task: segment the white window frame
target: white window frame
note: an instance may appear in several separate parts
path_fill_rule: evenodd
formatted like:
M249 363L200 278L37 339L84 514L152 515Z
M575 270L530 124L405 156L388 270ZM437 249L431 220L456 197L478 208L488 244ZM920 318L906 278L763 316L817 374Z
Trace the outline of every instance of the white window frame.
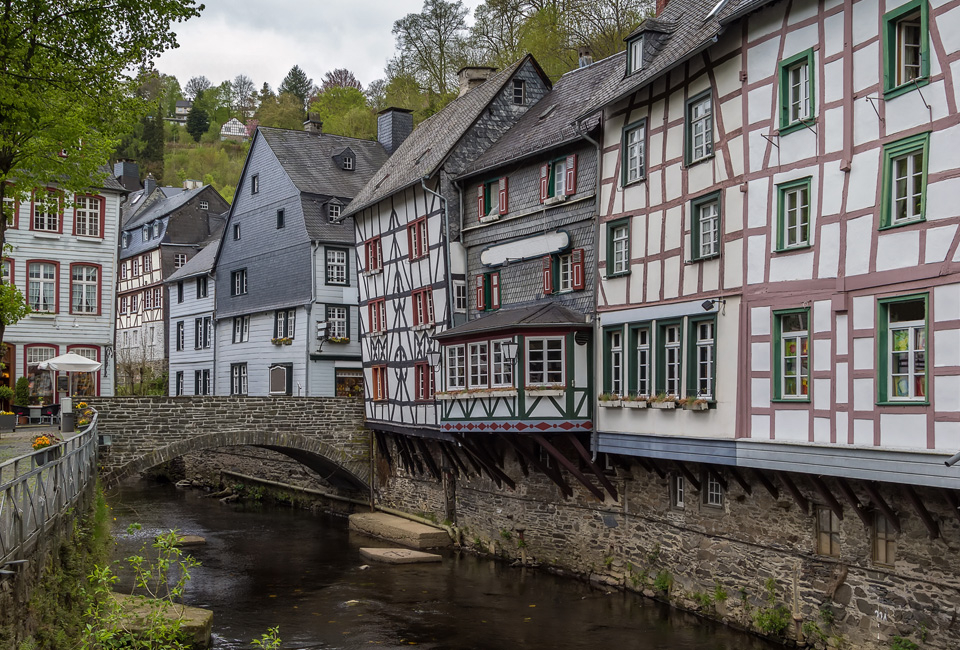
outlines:
M55 233L60 231L60 205L59 200L53 193L41 190L36 193L43 195L41 200L37 200L36 194L34 198L34 208L32 217L33 221L33 230L43 232L53 232Z
M199 209L205 211L209 209L209 205L208 201L199 201Z
M697 242L699 258L708 258L719 254L720 240L720 201L716 199L697 204L696 208L697 212L699 242Z
M636 358L636 375L637 395L650 397L651 393L652 380L651 327L644 327L636 330L635 334L637 343Z
M682 354L683 332L680 322L666 325L662 328L663 340L660 347L664 356L664 385L661 390L667 395L681 398L683 389L682 376ZM676 332L675 341L670 339L668 332Z
M247 292L247 274L246 269L241 269L232 272L232 295L235 296L245 295Z
M689 114L690 124L689 128L690 146L690 164L694 163L707 158L713 154L713 123L712 96L708 95L689 106Z
M467 283L463 280L453 280L455 307L454 309L455 313L467 313L469 304L469 295L467 289Z
M233 343L241 343L249 341L249 333L250 315L245 316L238 316L233 318Z
M552 162L551 171L553 175L553 192L552 196L561 196L565 195L566 165L566 158Z
M451 345L446 347L446 384L447 390L462 390L466 388L466 350L464 345Z
M185 348L185 321L177 321L175 329L175 338L176 336L175 347L176 351L183 351Z
M724 493L722 484L712 474L708 472L705 482L704 491L704 503L706 506L722 508L724 504Z
M526 337L525 342L526 386L565 385L566 370L565 359L565 338L561 337ZM555 342L559 342L559 360L560 366L559 370L550 370L549 365L557 360L551 360L551 354L557 351L555 347L550 345ZM543 357L538 363L543 364L543 370L533 370L535 347L539 347Z
M612 237L613 247L612 245L613 255L613 275L625 273L630 269L629 240L629 234L630 230L629 223L621 223L613 228Z
M514 385L514 361L508 361L503 354L503 345L513 340L511 339L504 339L490 341L490 351L491 367L490 386L496 388L512 388Z
M787 69L788 114L789 124L800 122L810 119L810 87L809 80L810 68L808 59L803 59Z
M236 363L231 365L231 395L246 395L248 391L248 386L247 363Z
M326 265L326 283L332 285L347 285L349 280L348 267L347 269L348 255L346 249L327 248L325 253Z
M896 26L896 58L896 86L900 86L921 78L923 74L922 55L922 45L923 41L921 15L919 10L898 20ZM916 50L915 64L907 64L907 58L908 50ZM916 37L916 43L907 41L907 29L915 30ZM911 75L911 70L916 73Z
M620 396L625 395L624 379L623 334L622 329L608 331L610 345L609 349L610 377L610 393Z
M779 361L780 369L780 399L789 400L809 400L810 375L810 359L809 318L805 311L786 314L778 314L777 316L780 320L780 357ZM788 330L784 327L786 319L794 315L799 316L805 321L805 329ZM787 363L788 359L793 359L796 375L787 375ZM794 391L787 391L787 379L795 380ZM792 343L795 347L796 353L788 356L788 346ZM803 379L807 380L807 394L803 394Z
M98 310L98 301L100 269L92 265L73 265L71 272L71 312L77 314L96 314ZM76 277L79 271L80 277Z
M630 73L632 74L642 69L643 65L643 44L644 38L641 36L631 41L630 46L629 45Z
M34 312L49 313L55 313L57 308L58 273L56 264L45 262L29 262L28 267L28 303ZM53 276L47 276L48 271Z
M487 341L473 342L468 344L468 374L469 388L474 389L478 388L482 389L489 388L489 345Z
M176 253L174 257L174 268L177 269L182 268L186 264L187 258L186 254L182 253Z
M75 197L76 202L75 213L75 231L77 236L100 237L100 198L83 195Z
M929 362L928 353L928 334L925 320L903 321L894 321L890 318L888 310L887 325L887 375L886 379L888 386L887 397L888 401L915 401L927 399L928 395L916 395L916 381L918 377L923 377L925 381L925 393L930 393L927 384L926 368ZM896 350L895 331L907 331L907 350ZM896 377L906 377L908 390L906 395L897 396L894 387ZM907 354L907 365L906 372L894 372L896 367L895 358L896 354ZM922 355L923 363L923 368L918 371L917 366L918 355ZM922 339L918 346L917 333L922 333Z
M712 320L693 321L696 336L695 345L696 397L699 399L714 400L714 381L716 342L716 323Z
M924 166L924 149L920 148L908 152L890 159L891 224L896 224L912 222L923 218ZM899 217L901 204L904 208L904 216ZM899 169L903 163L903 169Z
M685 480L683 475L679 474L675 474L672 478L672 505L676 508L682 509L685 508Z
M328 221L333 222L340 217L342 210L342 206L337 203L328 203Z
M348 307L340 305L328 305L326 308L326 315L328 327L327 332L328 337L333 338L349 338L348 325Z
M809 245L810 208L809 203L809 185L803 184L783 191L783 211L783 244L784 248L804 247Z
M628 184L641 180L645 177L645 153L646 121L639 124L626 130L625 139L626 154L624 160L626 171L625 182Z
M573 269L572 254L568 253L569 254L559 255L557 259L557 293L573 292Z

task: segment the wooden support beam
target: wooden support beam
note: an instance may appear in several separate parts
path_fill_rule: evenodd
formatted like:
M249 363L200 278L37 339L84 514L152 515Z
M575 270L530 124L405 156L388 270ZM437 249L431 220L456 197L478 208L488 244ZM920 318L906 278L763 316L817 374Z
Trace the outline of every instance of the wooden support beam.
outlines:
M441 441L441 447L448 452L449 456L454 462L464 476L469 477L471 473L465 462L462 460L457 452L457 446L454 442L446 441Z
M809 513L809 503L789 475L783 472L777 472L776 474L784 485L795 501L804 513Z
M380 451L384 456L387 462L389 468L393 469L393 460L388 448L386 438L383 433L379 431L374 431L378 451Z
M753 469L753 474L761 484L771 495L775 499L779 499L780 495L779 490L772 481L770 481L762 471L757 469Z
M955 516L960 520L960 502L958 502L958 498L955 492L949 489L941 488L941 493Z
M656 463L655 459L649 458L645 460L650 469L655 473L662 479L666 479L666 472Z
M466 438L461 434L453 433L454 437L460 442L463 448L467 451L486 469L488 473L500 488L505 482L510 488L515 490L516 486L513 480L497 467L495 460L489 456L484 448L476 444L474 440Z
M457 462L453 458L447 446L446 441L439 441L438 445L444 458L446 459L447 463L451 468L455 478L460 478L460 468Z
M833 495L829 488L820 476L814 475L810 475L810 479L818 493L838 519L843 520L844 515L842 506L839 502Z
M675 461L674 462L678 467L681 473L684 477L697 491L701 491L701 486L700 482L688 469L681 461Z
M568 439L597 478L600 483L604 487L614 500L618 500L618 494L616 488L608 478L592 459L590 454L584 447L574 434L566 434Z
M886 502L880 493L878 488L874 483L868 482L863 482L863 486L873 504L883 515L892 526L897 533L901 533L901 524L898 516Z
M416 443L419 448L423 458L430 472L438 482L442 482L442 476L440 470L435 461L435 460L426 443L422 438L415 438Z
M917 513L927 529L931 539L935 539L940 536L940 532L938 524L930 513L921 499L912 486L908 485L905 488L907 495Z
M719 471L712 466L708 466L708 472L721 486L725 493L728 489L728 484Z
M564 479L562 474L557 467L549 467L542 462L537 453L530 450L522 440L520 436L513 436L501 433L500 436L503 439L524 457L531 465L553 481L558 487L563 495L568 498L572 497L573 493L572 489Z
M854 511L866 527L870 528L873 523L865 505L861 502L845 478L837 478L836 480L840 488L841 492L849 504L853 507Z
M400 456L404 460L406 465L410 470L420 474L423 472L423 468L418 459L415 461L410 449L408 447L402 434L394 434L394 440L398 448Z
M525 456L518 450L508 441L507 442L508 446L513 449L515 459L520 466L521 471L524 477L529 477L529 469L527 461Z
M473 467L478 477L482 477L484 473L484 467L475 456L471 453L469 449L461 443L460 446L461 451ZM496 481L499 481L491 475L489 476Z
M487 459L495 465L499 470L505 470L505 455L495 444L491 443L492 438L488 436L477 436L471 439L477 447L481 448L486 455Z
M752 495L752 488L750 484L739 472L735 467L728 467L727 469L744 492L748 495Z
M603 492L591 483L583 473L551 444L542 434L533 434L532 437L559 463L588 489L599 501L604 502Z

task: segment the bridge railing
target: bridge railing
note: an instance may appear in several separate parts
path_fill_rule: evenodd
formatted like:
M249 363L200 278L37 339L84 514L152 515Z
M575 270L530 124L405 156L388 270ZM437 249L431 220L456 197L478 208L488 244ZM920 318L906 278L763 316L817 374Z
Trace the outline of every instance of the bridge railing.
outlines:
M75 435L61 443L35 451L0 464L0 572L8 563L23 559L28 555L35 541L62 512L75 504L78 498L96 476L98 414L94 411L90 423Z

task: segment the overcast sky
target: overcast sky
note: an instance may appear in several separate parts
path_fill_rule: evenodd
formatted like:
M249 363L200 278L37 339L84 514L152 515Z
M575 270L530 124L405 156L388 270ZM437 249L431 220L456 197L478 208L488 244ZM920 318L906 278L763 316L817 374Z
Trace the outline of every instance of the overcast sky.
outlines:
M395 41L391 31L394 22L406 14L422 11L423 0L202 0L206 7L199 17L174 26L181 47L166 53L155 62L160 72L176 76L182 87L193 76L205 75L214 85L242 73L250 77L258 90L265 80L275 90L293 65L299 65L318 85L325 72L338 68L349 68L365 87L373 80L383 77L386 62L394 53ZM472 10L481 0L464 0L463 4L471 11L468 21L472 24Z

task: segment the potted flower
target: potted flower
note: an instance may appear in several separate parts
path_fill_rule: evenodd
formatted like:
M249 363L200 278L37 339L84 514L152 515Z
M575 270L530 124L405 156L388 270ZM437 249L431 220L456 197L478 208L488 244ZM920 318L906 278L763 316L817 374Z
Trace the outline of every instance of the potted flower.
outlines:
M0 385L0 403L4 410L9 410L15 399L15 393L13 389L6 385Z
M278 346L283 345L291 345L293 340L292 338L288 337L279 337L277 338L272 338L271 343Z
M537 385L525 385L524 390L532 396L530 397L555 397L565 395L566 387L561 384L539 384Z
M598 397L600 406L606 408L617 408L621 406L621 397L614 393L603 392Z
M633 395L627 394L622 399L622 405L627 408L644 409L648 407L649 398L645 395Z
M679 401L684 410L695 411L707 411L709 406L706 399L689 396Z
M334 344L346 344L350 342L350 337L337 337L333 336L328 338L327 341Z
M32 446L35 451L46 450L45 452L36 456L37 465L42 465L59 457L61 448L56 446L62 441L54 435L50 434L43 434L34 439Z
M677 402L675 396L660 392L648 403L651 408L663 410L671 410L676 408Z

